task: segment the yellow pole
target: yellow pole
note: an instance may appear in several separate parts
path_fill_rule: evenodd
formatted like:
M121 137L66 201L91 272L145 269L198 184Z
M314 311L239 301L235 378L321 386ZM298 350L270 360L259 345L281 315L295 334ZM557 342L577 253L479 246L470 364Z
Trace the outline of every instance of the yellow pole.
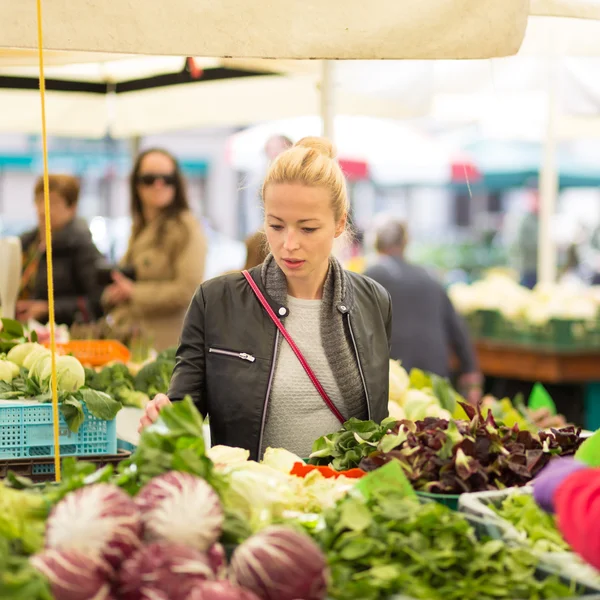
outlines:
M48 314L50 330L51 368L51 380L53 419L55 466L55 478L58 483L61 479L60 458L58 396L56 370L56 355L55 322L53 281L52 236L50 221L50 206L48 168L48 156L46 118L44 65L43 48L42 7L42 0L37 0L38 51L39 57L39 74L41 109L43 157L43 173L46 245L48 291Z

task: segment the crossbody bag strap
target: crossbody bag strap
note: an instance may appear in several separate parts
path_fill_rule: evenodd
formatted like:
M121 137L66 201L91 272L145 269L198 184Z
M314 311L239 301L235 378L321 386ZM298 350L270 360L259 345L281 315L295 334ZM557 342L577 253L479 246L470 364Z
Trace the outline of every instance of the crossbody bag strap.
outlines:
M271 307L248 271L244 270L242 273L248 282L254 293L271 319L288 343L300 362L314 386L317 390L325 403L330 410L343 425L345 419L331 400L299 349L284 326Z

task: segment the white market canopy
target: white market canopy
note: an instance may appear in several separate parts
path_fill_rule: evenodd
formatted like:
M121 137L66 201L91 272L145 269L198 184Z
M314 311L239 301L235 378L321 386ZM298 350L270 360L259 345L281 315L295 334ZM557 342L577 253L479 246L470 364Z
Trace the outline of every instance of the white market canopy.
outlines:
M199 0L43 0L44 45L47 50L130 54L309 59L423 59L488 58L515 54L521 45L530 15L600 19L600 7L596 0L390 0L259 0L252 2ZM34 0L0 0L0 49L35 49L37 45L36 4Z

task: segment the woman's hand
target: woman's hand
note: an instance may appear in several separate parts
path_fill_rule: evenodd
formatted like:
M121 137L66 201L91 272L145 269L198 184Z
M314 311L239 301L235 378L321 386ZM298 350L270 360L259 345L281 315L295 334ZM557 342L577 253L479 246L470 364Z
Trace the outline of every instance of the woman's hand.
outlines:
M159 417L159 413L165 406L172 405L170 400L165 394L157 394L155 398L146 405L145 412L140 421L140 424L137 431L141 433L144 429L157 421Z
M22 300L17 302L16 309L16 318L20 321L24 323L28 322L31 319L39 321L47 318L48 312L48 302L41 300Z
M112 274L113 283L104 290L103 295L103 303L114 306L121 304L131 299L134 289L135 283L130 279L126 277L116 270Z
M467 401L470 405L475 406L481 401L483 388L483 377L480 372L464 373L459 379L458 384L458 391Z
M528 410L529 417L533 424L541 429L560 428L567 426L566 420L564 416L559 414L553 416L547 408L541 408L536 410Z

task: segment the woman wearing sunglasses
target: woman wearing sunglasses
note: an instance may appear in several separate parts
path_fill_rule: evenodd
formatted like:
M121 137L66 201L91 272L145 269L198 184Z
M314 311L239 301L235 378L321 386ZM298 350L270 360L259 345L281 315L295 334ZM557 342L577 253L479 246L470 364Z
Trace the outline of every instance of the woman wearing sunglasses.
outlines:
M200 224L190 211L183 177L177 160L167 151L160 149L150 149L140 154L135 163L130 180L132 231L127 251L121 263L135 273L135 281L117 271L113 273L113 283L104 290L103 301L115 322L120 325L131 323L139 327L152 338L154 347L159 351L177 344L186 309L197 287L202 282L206 252L206 242Z
M199 287L188 309L168 395L158 395L147 407L139 427L144 428L158 418L161 407L190 395L203 415L210 415L212 443L246 448L254 459L261 457L267 447L282 447L303 457L309 455L314 439L340 429L341 423L352 417L380 422L388 415L389 349L391 326L391 296L378 284L362 275L346 272L331 254L335 239L345 234L349 205L345 180L330 142L322 138L306 138L278 156L269 169L262 190L265 218L264 226L271 253L260 266L210 280Z

